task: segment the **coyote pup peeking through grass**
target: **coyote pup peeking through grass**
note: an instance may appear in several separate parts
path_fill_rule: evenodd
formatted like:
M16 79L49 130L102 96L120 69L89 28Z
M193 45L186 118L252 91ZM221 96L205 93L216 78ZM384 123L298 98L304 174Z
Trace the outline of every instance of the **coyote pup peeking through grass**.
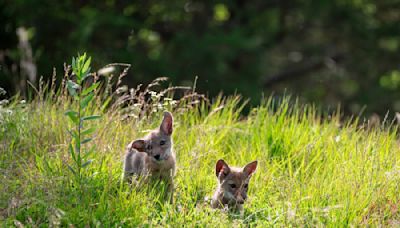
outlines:
M216 164L216 175L218 179L218 184L217 189L214 194L211 201L211 206L214 208L223 208L226 206L231 210L240 212L242 215L243 211L243 205L247 197L248 185L250 178L255 171L257 167L257 161L254 161L246 165L244 168L230 167L228 165L224 160L219 160Z
M143 138L135 140L128 145L127 148L124 161L124 180L131 182L132 180L132 176L150 177L156 179L165 181L169 186L169 190L173 190L173 177L175 173L175 168L176 164L175 155L173 151L173 144L171 135L173 131L173 115L169 112L164 112L164 116L161 124L159 128L152 131Z

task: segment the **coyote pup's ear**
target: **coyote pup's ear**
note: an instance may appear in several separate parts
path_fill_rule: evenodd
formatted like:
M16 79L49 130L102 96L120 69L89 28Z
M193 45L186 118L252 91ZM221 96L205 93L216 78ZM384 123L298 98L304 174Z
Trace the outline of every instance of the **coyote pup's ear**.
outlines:
M132 146L131 147L139 151L140 152L144 152L145 150L145 141L140 139L138 140L134 140L136 141L132 142Z
M164 116L162 122L160 126L160 130L165 134L167 135L171 135L173 130L173 117L171 113L166 111L165 113L164 111Z
M221 173L225 176L229 175L230 169L228 165L224 160L221 159L217 161L216 166L216 176L219 177Z
M243 168L243 172L248 176L252 175L256 170L257 166L258 161L257 163L257 161L254 161L248 164Z

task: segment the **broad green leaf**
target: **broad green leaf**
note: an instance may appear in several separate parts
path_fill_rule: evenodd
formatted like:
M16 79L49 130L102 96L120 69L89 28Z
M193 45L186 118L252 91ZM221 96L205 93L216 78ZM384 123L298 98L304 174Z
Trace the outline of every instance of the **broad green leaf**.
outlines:
M87 77L90 72L91 68L89 67L87 70L82 72L82 80L83 80Z
M86 108L90 101L93 99L94 95L95 94L90 94L88 95L82 99L80 103L80 107L82 110Z
M86 57L86 53L82 54L84 55L80 55L78 54L77 66L76 70L77 78L78 83L81 83L83 79L82 76L83 75L82 72L83 72L82 70Z
M84 89L81 94L83 95L81 96L85 96L90 93L98 87L99 83L98 81L97 83L93 83L91 86Z
M76 90L78 87L79 89L79 85L77 88L77 84L70 80L68 80L67 83L67 88L70 94L70 95L75 97L77 95Z
M74 89L79 89L80 87L78 84L71 80L68 80L68 84L69 82Z
M80 62L83 63L86 58L86 52L84 52L83 55L80 56Z
M84 74L88 72L89 70L90 72L91 57L89 57L84 64L82 68L82 72L84 72ZM85 60L84 58L83 61Z
M82 120L86 120L84 121L88 120L92 120L101 118L101 115L91 115L93 116L88 116L82 117Z
M75 111L71 110L67 110L64 114L70 116L68 115L76 116L79 114Z
M72 69L75 74L76 72L76 61L75 57L72 57Z
M75 124L79 124L78 114L77 112L72 110L69 110L64 113L64 114L68 116Z

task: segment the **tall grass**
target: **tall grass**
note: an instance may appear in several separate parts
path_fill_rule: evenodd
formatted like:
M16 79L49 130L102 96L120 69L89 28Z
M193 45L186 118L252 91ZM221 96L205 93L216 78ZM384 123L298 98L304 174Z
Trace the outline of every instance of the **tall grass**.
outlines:
M365 225L400 225L400 196L399 192L400 170L399 160L400 156L396 127L363 128L357 119L350 122L341 122L339 114L323 115L310 105L302 106L287 97L281 101L267 99L259 106L254 108L245 119L240 114L244 103L240 97L217 97L210 102L187 88L155 89L164 79L157 80L149 86L130 90L107 80L111 78L105 78L102 91L97 92L96 101L86 109L102 115L101 121L91 123L98 129L93 140L87 144L96 148L91 156L94 160L88 168L83 194L74 186L73 176L66 166L72 162L67 150L71 139L66 129L73 128L64 115L65 110L74 108L74 104L66 94L63 87L57 90L45 85L36 98L24 104L17 98L0 108L0 220L3 226L59 226L98 226L102 227L150 225L157 226L253 226L325 225L330 226ZM122 160L125 146L132 140L145 134L158 125L164 109L171 110L175 117L174 131L173 135L178 165L175 181L176 187L174 204L162 201L159 186L141 187L133 190L121 182ZM243 217L210 208L206 199L211 196L216 185L214 170L215 162L221 158L233 165L241 166L253 160L259 160L259 166L249 186L249 199L246 203ZM190 91L182 100L174 100L171 91L182 89Z

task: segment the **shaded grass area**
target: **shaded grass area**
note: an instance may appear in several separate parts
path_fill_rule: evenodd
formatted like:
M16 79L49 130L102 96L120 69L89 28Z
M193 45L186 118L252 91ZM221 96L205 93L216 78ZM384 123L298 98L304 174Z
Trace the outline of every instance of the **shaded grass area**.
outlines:
M93 104L88 108L89 112L102 114L102 119L91 123L97 127L94 140L85 146L90 147L95 145L95 152L90 156L95 160L84 172L83 189L78 188L72 180L73 176L66 166L72 162L68 152L68 144L71 139L66 130L72 127L63 113L73 105L69 99L46 98L23 104L16 98L13 103L1 108L0 123L0 183L0 220L3 226L35 225L119 226L155 225L192 226L273 225L360 225L373 224L398 225L400 221L400 202L399 185L400 177L399 150L396 127L363 129L357 119L343 124L337 114L323 120L315 109L309 106L301 106L286 99L280 102L268 99L258 107L253 108L247 118L241 118L240 113L243 102L237 97L224 98L218 97L208 105L203 101L190 109L181 109L167 105L159 107L142 119L132 114L129 118L119 107L112 110L102 109L101 105ZM121 183L122 161L125 146L132 140L145 134L149 130L158 126L164 109L173 110L175 120L173 137L178 166L175 181L176 187L173 204L162 200L162 185L132 188ZM242 166L253 160L259 160L259 166L249 185L249 200L245 205L245 212L243 217L210 208L205 199L211 196L216 186L214 170L215 162L221 158L233 165Z

